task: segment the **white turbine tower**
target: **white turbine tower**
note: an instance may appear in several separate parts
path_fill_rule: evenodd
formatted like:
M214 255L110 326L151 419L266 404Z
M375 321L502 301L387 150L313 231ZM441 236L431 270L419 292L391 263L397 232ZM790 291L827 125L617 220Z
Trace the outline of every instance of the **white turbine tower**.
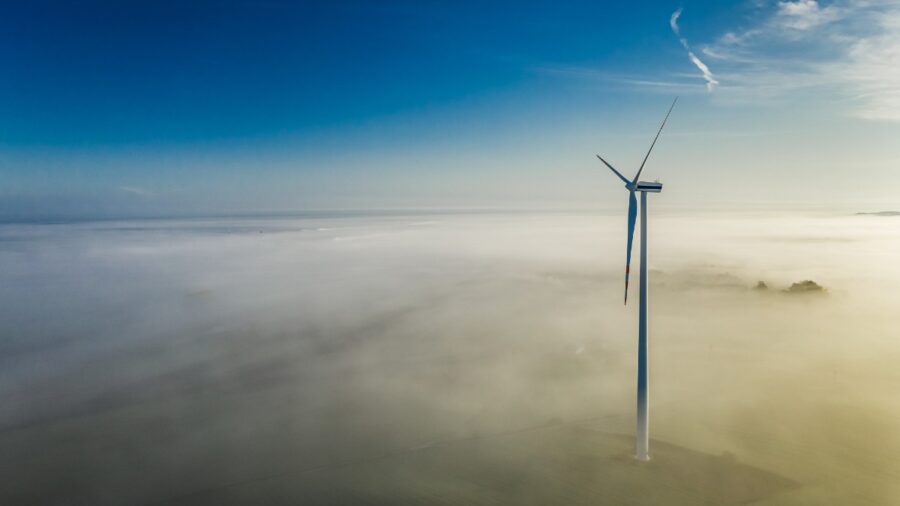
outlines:
M658 193L662 191L662 184L658 182L644 182L639 180L643 168L677 100L677 96L669 109L638 171L633 180L629 180L599 155L596 156L617 176L624 182L629 195L627 244L625 279L625 301L627 305L628 285L632 245L637 212L637 203L635 192L641 192L641 223L639 312L638 361L636 434L636 459L644 461L649 460L649 416L647 315L647 192Z

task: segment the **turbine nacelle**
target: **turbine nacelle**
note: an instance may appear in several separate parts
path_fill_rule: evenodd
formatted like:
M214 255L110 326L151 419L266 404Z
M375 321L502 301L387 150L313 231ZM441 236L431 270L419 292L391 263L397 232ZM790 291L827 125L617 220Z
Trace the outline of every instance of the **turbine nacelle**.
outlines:
M635 191L647 192L658 193L662 191L662 183L656 182L649 182L639 181L636 186Z
M635 183L629 182L625 184L625 188L629 191L636 191L657 193L661 192L662 188L662 183L656 182L649 182L642 181Z

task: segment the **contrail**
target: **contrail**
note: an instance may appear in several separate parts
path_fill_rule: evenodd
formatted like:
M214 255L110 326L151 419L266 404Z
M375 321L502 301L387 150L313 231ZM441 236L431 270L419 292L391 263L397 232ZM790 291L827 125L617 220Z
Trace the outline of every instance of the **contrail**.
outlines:
M670 16L670 25L673 32L678 37L680 42L687 52L690 60L701 72L705 80L708 91L712 91L719 83L714 76L706 64L704 63L694 54L685 38L681 36L680 30L678 25L678 21L683 9L679 8Z
M673 31L676 35L680 37L680 30L678 26L677 21L681 14L684 8L679 8L671 15L670 20L670 25ZM684 45L684 41L682 38L682 42Z

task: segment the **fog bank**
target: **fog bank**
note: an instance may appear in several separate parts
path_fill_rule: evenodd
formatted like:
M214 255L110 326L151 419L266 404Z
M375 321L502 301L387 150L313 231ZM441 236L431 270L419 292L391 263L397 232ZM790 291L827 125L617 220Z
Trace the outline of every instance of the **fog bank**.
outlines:
M683 212L654 214L651 221L651 464L641 468L629 459L634 409L636 306L622 307L625 216L579 213L347 215L261 219L205 219L0 225L0 501L10 504L488 503L747 504L893 504L900 500L900 417L896 294L900 288L900 239L895 218L857 215ZM824 293L801 293L789 287L808 279L826 288Z

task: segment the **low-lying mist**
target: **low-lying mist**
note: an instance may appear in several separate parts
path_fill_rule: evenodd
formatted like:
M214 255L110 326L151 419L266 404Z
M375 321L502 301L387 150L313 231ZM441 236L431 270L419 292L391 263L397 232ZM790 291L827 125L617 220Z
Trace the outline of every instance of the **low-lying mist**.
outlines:
M900 343L898 337L900 278L898 218L826 214L672 213L654 211L650 233L651 455L647 465L630 460L635 385L636 303L623 307L625 216L582 213L481 213L330 216L1 225L0 242L0 504L22 504L891 504L900 503ZM790 289L808 280L825 290Z

